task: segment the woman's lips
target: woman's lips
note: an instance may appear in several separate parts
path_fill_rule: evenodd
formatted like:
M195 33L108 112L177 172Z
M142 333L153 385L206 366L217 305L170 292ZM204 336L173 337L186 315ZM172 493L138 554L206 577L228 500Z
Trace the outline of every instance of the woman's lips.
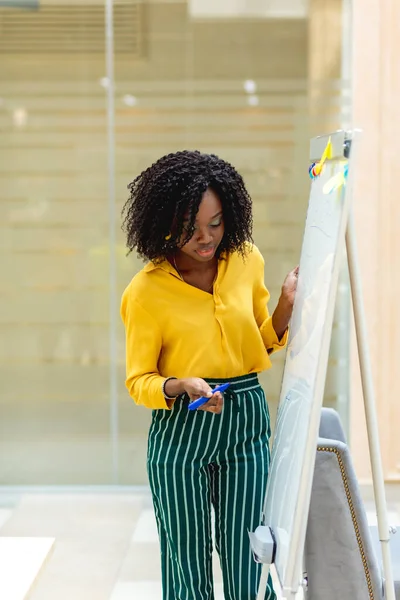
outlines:
M210 248L202 249L197 249L196 251L199 255L200 256L206 258L210 257L214 254L215 250L214 246Z

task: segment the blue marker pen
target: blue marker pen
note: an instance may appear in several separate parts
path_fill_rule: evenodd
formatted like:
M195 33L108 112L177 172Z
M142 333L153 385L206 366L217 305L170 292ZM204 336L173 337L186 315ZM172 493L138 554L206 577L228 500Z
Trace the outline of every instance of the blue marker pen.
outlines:
M188 409L192 411L195 410L201 406L205 403L211 398L208 397L201 397L189 403L188 408ZM219 392L223 393L230 385L230 383L226 383L216 387L212 390L213 394L217 392Z

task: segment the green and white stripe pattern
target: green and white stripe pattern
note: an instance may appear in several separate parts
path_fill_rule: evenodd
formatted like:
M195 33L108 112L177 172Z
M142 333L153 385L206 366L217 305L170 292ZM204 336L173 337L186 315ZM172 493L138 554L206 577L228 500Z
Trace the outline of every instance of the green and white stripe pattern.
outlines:
M188 397L184 396L177 399L171 411L154 410L149 434L148 457L148 470L161 546L163 593L163 600L214 600L211 554L212 550L211 511L213 505L215 513L215 538L223 575L225 600L256 600L262 567L253 560L247 532L256 528L260 523L270 458L269 450L270 420L264 393L256 374L230 379L231 387L224 393L224 408L220 415L202 411L188 411ZM269 579L265 600L275 600L276 597ZM208 380L211 386L222 384L227 380Z

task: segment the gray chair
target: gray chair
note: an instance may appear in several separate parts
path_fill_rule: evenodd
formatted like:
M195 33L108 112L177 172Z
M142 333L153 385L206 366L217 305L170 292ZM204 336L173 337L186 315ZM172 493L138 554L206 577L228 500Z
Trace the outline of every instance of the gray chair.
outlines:
M304 565L308 581L307 600L384 600L384 583L381 565L380 546L376 529L368 526L367 518L349 451L338 415L334 410L324 408L322 411L306 539ZM391 537L390 543L396 593L396 600L400 600L400 532Z

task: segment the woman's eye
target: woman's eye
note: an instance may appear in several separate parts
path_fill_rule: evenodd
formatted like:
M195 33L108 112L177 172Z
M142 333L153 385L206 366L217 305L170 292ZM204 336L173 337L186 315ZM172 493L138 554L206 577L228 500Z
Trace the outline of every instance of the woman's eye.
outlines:
M218 219L217 221L214 221L209 224L210 227L215 228L219 227L222 223L222 219ZM183 231L188 231L190 227L190 223L188 222L184 222L183 225ZM198 224L195 223L193 227L194 227L194 231L200 230Z

